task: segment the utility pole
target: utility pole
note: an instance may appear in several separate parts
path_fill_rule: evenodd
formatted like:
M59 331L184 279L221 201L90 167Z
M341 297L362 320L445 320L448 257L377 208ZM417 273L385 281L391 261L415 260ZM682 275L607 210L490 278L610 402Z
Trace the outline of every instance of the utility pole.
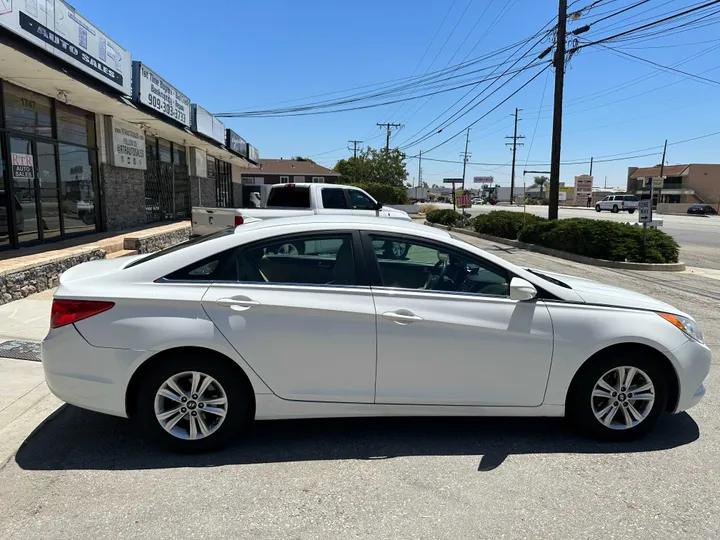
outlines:
M463 160L463 168L462 183L462 187L463 193L465 190L465 181L466 169L468 161L468 151L469 139L470 127L468 127L466 137L466 142Z
M517 146L523 146L523 143L517 143L518 139L524 139L524 136L518 136L517 132L518 122L518 113L520 109L516 108L514 116L515 117L514 128L514 135L506 137L506 139L512 139L512 143L506 143L507 146L512 146L512 164L511 175L510 198L510 203L512 206L514 199L515 172L516 158L516 154Z
M554 96L553 126L551 156L550 193L548 212L548 219L553 220L558 219L558 208L561 148L562 130L562 113L566 47L567 0L559 0L556 46L554 58L555 77Z
M664 165L666 157L667 143L667 138L664 143L664 147L662 159L660 167L660 175L661 179L663 177L664 169ZM662 190L662 186L658 194L658 203L660 203L660 199ZM651 196L651 206L652 204L652 194ZM664 181L663 179L663 183L664 185Z
M347 142L354 144L353 145L353 158L357 158L357 150L358 144L360 144L364 141L356 140L351 140Z
M590 164L589 176L592 176L593 166L593 157L591 157Z
M401 124L393 123L377 123L378 128L379 127L385 127L387 131L386 142L386 151L389 151L390 140L391 134L391 130L394 128L401 128L402 126Z
M415 197L417 200L418 188L418 187L422 188L422 150L420 150L419 153L418 177L418 183L416 187L415 193Z

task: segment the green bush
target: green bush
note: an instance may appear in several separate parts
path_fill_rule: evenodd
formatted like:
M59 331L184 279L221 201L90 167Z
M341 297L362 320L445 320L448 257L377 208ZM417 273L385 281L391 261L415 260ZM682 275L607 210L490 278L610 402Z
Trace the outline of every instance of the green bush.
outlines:
M447 226L456 227L464 225L465 219L462 214L450 209L439 209L437 210L433 210L427 213L426 216L427 221Z
M474 229L479 233L486 234L516 240L521 229L532 224L545 221L545 219L531 214L509 211L493 211L487 214L477 216L472 223Z
M397 187L386 184L374 182L369 182L365 183L359 183L351 184L354 186L364 190L379 202L386 204L406 204L407 200L407 191L405 187Z
M643 254L642 237L642 228L622 223L582 218L573 218L552 221L540 220L529 225L519 232L518 240L593 258L618 261L661 263L673 263L678 261L679 247L673 238L665 233L656 229L648 229L645 249Z

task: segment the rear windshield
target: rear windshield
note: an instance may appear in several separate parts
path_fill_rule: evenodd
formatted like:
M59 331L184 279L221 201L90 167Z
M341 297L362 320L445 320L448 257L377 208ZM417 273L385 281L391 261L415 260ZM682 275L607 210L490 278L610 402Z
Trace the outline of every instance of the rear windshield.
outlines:
M635 196L625 196L623 197L625 201L638 201L639 199Z
M271 189L266 206L271 207L302 208L310 208L310 191L308 187L280 187Z
M172 252L178 251L187 247L232 234L234 234L234 229L226 229L210 235L192 238L184 242L180 243L150 254L134 261L127 265L124 269L127 269L152 260Z

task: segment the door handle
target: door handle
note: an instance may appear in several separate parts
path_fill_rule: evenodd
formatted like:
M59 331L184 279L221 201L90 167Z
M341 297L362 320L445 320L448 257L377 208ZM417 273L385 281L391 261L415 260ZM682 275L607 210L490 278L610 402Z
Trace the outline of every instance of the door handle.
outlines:
M248 298L243 299L241 298L221 298L216 301L216 304L222 307L228 307L234 310L239 311L243 311L252 307L261 305L260 302L252 300Z
M390 320L399 324L410 324L408 323L423 321L424 319L416 315L408 310L402 310L394 312L386 312L382 314L383 318Z

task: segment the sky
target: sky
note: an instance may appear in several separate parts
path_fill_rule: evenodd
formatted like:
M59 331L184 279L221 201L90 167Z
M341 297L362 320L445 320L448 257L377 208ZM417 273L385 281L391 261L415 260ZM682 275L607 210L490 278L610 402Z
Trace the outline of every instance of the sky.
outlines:
M194 1L125 0L121 2L73 0L72 5L86 18L197 103L214 113L291 105L335 97L310 97L376 84L444 69L530 37L557 17L557 0L366 0L354 3L335 0ZM720 109L716 106L720 92L720 34L712 18L707 26L612 46L655 63L680 69L686 74L666 70L597 45L583 49L570 60L565 74L562 161L585 161L594 156L595 185L625 186L628 166L651 166L660 163L664 139L669 139L666 163L717 163L720 158L720 134L678 144L674 143L720 131ZM305 155L328 167L351 155L348 140L356 139L376 148L385 144L385 130L375 123L392 122L404 125L392 135L391 146L407 142L469 90L464 88L403 103L335 114L276 118L224 118L224 123L257 147L265 159ZM506 137L513 134L513 110L520 108L518 134L526 136L517 151L516 182L522 185L524 169L549 170L549 165L525 165L550 162L554 73L550 68L471 128L469 148L471 160L466 176L493 176L500 185L509 185L511 152ZM409 183L418 180L418 151L423 150L422 178L431 185L462 174L462 164L429 160L459 161L465 146L464 134L431 151L437 145L486 114L541 68L523 74L441 133L406 150ZM700 4L692 0L654 0L595 24L582 37L592 41L659 18L664 14ZM633 4L638 0L605 0L567 27L572 29ZM590 164L562 165L561 181L571 186L574 175L588 173ZM626 153L655 155L627 160L605 161ZM571 11L594 3L590 0L570 1ZM505 60L507 53L487 61L484 65ZM403 97L414 97L411 88Z

